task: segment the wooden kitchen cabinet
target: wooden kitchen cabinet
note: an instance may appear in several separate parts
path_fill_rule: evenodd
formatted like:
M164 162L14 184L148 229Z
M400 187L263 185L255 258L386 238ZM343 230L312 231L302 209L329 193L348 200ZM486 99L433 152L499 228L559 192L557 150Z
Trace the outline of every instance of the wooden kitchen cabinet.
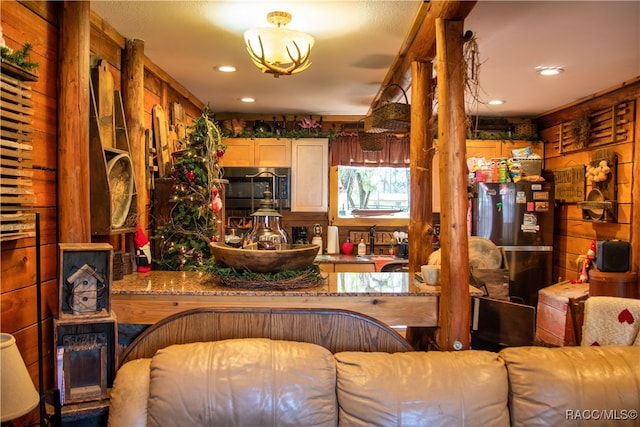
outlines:
M329 160L328 139L324 138L304 138L291 141L291 211L296 212L328 212Z
M336 263L334 269L335 267L335 272L375 272L375 267L374 263Z
M327 262L323 263L318 263L318 265L322 274L328 273L343 272L375 272L375 266L373 262L365 263L367 262L352 262L354 263L346 262L335 263L333 262Z
M221 162L224 167L291 167L291 139L263 138L252 139L248 138L230 138L223 142L228 146Z
M542 158L544 158L544 144L540 142L534 145L534 141L511 140L507 141L497 140L466 140L466 152L467 158L472 157L483 157L488 160L493 158L504 157L509 158L514 157L512 151L512 150L532 146L532 152L537 154Z

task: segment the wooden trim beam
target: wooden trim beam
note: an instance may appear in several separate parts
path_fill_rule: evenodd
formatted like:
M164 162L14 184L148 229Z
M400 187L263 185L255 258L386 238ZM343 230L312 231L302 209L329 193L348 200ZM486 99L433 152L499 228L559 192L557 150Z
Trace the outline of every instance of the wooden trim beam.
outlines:
M384 88L391 84L396 84L400 86L407 92L411 86L411 64L415 61L429 62L436 56L436 27L435 23L437 19L458 20L464 20L469 14L475 5L476 1L431 0L423 2L418 11L412 25L394 62L388 72L371 104L369 114L381 102ZM384 99L394 102L402 98L402 93L396 86L384 91Z

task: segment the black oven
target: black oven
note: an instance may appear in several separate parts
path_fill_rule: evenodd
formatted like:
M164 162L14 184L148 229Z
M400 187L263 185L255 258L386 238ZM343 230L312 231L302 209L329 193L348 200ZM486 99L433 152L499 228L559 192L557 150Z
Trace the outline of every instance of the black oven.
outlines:
M273 195L275 209L290 209L290 178L291 172L290 168L269 168L247 167L226 167L224 171L223 179L229 180L225 192L226 207L229 209L245 209L254 211L258 209L260 200L262 200L264 191L269 188Z

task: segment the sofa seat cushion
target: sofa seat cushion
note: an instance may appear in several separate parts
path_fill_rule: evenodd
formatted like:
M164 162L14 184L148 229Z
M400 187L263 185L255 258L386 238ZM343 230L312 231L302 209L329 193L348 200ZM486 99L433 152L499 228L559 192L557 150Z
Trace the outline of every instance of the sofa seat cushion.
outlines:
M227 426L335 426L337 422L337 405L335 393L335 364L332 354L326 349L315 344L264 339L235 339L224 341L175 345L158 351L151 361L148 409L148 426L202 426L206 425Z
M523 347L502 349L500 355L507 365L510 388L509 394L511 421L512 426L609 425L638 425L638 419L629 417L628 411L640 409L640 348L636 347L605 346L607 347L563 347L559 348ZM616 416L626 419L613 420L605 417Z
M381 353L343 352L335 355L337 363L337 390L339 406L339 425L344 426L459 426L509 426L509 417L507 404L508 390L507 374L504 364L495 353L471 350L458 352L433 352Z

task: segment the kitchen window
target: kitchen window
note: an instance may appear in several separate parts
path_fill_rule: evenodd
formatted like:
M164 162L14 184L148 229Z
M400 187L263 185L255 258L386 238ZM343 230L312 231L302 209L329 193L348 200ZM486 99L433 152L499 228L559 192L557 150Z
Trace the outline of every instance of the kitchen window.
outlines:
M409 168L376 167L356 166L338 166L338 204L337 209L339 218L409 218L410 182L410 175Z
M334 225L371 225L372 221L379 225L392 226L408 226L410 195L409 144L408 136L401 138L389 137L383 150L374 152L363 152L360 147L356 133L339 135L331 144L330 192L330 218Z

